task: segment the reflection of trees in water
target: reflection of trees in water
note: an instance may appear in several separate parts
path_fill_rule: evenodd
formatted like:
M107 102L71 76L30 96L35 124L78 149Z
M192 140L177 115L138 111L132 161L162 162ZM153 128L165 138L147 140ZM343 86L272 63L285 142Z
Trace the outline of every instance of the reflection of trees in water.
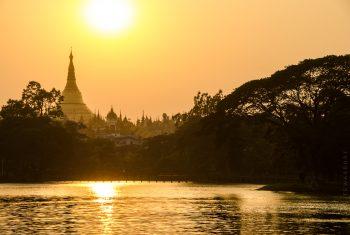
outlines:
M227 233L260 234L279 234L287 231L296 234L327 234L333 232L339 234L350 234L350 217L345 201L334 202L335 206L326 206L332 203L329 199L318 202L314 197L297 199L295 195L292 196L274 197L270 194L266 194L261 200L254 197L247 197L243 198L234 196L227 198L216 197L212 199L206 199L196 200L194 204L198 213L193 214L191 218L195 223L198 231L203 232Z
M241 216L241 232L248 234L254 234L258 233L262 234L266 234L276 233L277 229L277 217L276 210L280 202L280 196L275 194L271 192L265 192L253 190L246 190L245 192L241 191L238 205Z
M234 196L197 199L193 198L169 199L136 198L124 200L115 200L93 201L94 197L0 197L0 234L5 234L9 232L15 234L34 234L38 233L49 234L61 233L70 234L87 234L91 233L108 234L125 231L130 232L140 231L172 233L187 233L262 234L278 234L289 232L295 234L350 234L350 227L349 200L309 196L300 196L293 194L278 194L267 192L246 190Z
M350 234L350 227L349 216L345 221L343 215L341 219L338 215L332 216L334 215L316 214L309 214L304 212L296 213L292 213L294 212L288 213L283 212L278 214L278 223L277 223L279 231L296 231L296 233L305 234L327 234L331 232L338 234Z
M226 198L216 197L212 199L195 200L194 204L198 209L199 215L195 215L191 218L196 222L199 231L205 232L226 233L239 233L241 228L241 216L239 208L239 198L235 197Z
M296 231L296 233L305 234L327 234L331 233L338 234L350 234L350 226L349 201L345 201L336 197L328 197L324 195L300 196L294 195L286 198L285 203L278 208L277 216L278 220L277 222L279 231Z
M76 230L76 220L77 222L76 216L74 212L74 208L76 207L76 203L72 202L65 204L62 205L63 209L62 215L63 214L62 220L63 228L64 233L69 234L78 232Z
M35 213L34 211L36 206L37 205L26 202L22 204L16 205L17 203L16 199L9 199L6 204L2 204L1 211L8 212L9 216L5 217L7 221L6 220L7 227L11 229L13 233L30 233L37 232L34 227L30 226L34 221L34 217Z
M69 234L78 232L76 231L77 224L77 219L73 210L76 205L70 198L49 198L27 197L25 198L10 198L4 202L0 202L0 208L1 212L6 214L6 216L1 216L3 221L0 221L0 233L2 232L1 228L6 229L10 229L15 234L21 234L26 233L33 234L47 232L67 233Z

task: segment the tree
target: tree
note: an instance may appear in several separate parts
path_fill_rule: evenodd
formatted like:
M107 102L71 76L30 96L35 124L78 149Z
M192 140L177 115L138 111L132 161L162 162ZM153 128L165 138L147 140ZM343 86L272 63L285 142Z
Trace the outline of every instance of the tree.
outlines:
M23 91L21 100L9 100L5 106L3 106L0 112L0 116L5 119L6 118L32 118L39 117L58 118L63 116L63 113L61 109L60 102L64 100L59 90L53 89L51 91L47 91L40 86L39 82L31 81Z
M315 178L327 175L331 178L335 175L339 176L340 168L340 152L349 146L340 146L335 143L342 143L344 138L350 138L350 136L344 136L344 132L335 132L337 125L332 121L335 116L347 117L350 121L349 113L344 111L349 109L350 83L350 56L329 56L312 60L310 59L277 72L270 77L249 82L238 88L224 99L219 105L218 110L228 116L238 116L246 118L258 118L282 129L288 136L291 144L299 150L299 164L302 171L312 173ZM344 129L348 128L349 124L345 124Z
M175 120L175 125L178 127L182 125L187 122L198 120L216 112L217 105L218 105L220 101L224 98L222 90L220 90L213 96L209 95L208 93L204 93L198 92L196 96L194 98L194 105L192 109L188 112L183 113L179 113L173 116L174 122Z
M34 118L36 115L33 109L23 103L23 101L19 100L14 100L10 99L5 106L3 106L0 112L0 116L4 119L8 119L13 118L17 119L24 118Z
M22 100L24 104L32 108L36 113L39 118L45 116L53 118L57 117L61 117L63 114L61 110L60 103L64 99L60 92L54 88L50 92L43 89L39 83L32 80L23 91L22 94Z

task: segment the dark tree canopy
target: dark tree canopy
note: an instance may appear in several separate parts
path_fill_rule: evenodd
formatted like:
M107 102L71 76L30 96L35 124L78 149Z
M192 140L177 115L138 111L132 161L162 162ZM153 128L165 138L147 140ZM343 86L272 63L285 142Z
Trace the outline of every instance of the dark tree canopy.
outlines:
M326 121L329 118L334 106L345 99L350 96L350 55L345 56L328 56L323 58L311 60L306 60L296 65L290 66L283 70L277 72L270 77L259 80L250 81L238 88L224 99L218 107L229 115L250 116L260 115L274 123L280 125L286 125L297 121L312 125L322 121Z
M277 72L268 78L248 82L235 90L220 103L218 108L220 112L232 117L255 118L280 128L289 137L289 144L295 147L299 152L299 167L305 171L317 175L314 177L341 175L341 160L342 152L349 150L350 128L350 55L344 56L329 56L317 59L303 61L297 65L290 66L283 70Z
M206 93L198 92L196 96L194 97L193 102L194 100L194 105L192 109L188 112L183 113L179 113L173 116L174 122L175 120L175 125L179 127L180 126L187 122L195 121L208 116L216 112L216 108L219 103L224 97L222 90L219 90L215 95L211 96L210 94Z
M61 109L60 102L64 99L60 91L53 88L51 91L47 91L40 86L39 82L31 81L23 91L21 100L9 100L5 106L3 106L0 112L0 116L5 119L10 118L32 118L39 117L58 118L64 116Z
M257 177L261 178L267 176L282 178L293 178L307 179L312 182L327 181L341 182L343 176L342 165L342 157L344 152L349 151L350 141L350 55L344 56L328 56L323 58L306 60L279 71L267 78L251 81L244 84L225 97L220 93L213 98L205 93L199 93L195 98L194 106L188 113L178 114L174 118L179 127L176 133L172 136L160 138L149 143L149 153L144 153L154 159L158 154L160 167L172 166L178 171L199 177L213 177L229 179L236 176Z

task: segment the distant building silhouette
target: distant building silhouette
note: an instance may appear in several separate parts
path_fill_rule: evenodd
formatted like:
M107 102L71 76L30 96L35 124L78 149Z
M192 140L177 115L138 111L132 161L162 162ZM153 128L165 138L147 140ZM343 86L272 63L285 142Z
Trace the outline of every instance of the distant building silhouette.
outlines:
M93 118L93 114L86 105L83 101L82 95L76 83L75 70L73 62L73 55L71 50L70 57L69 55L70 61L68 71L67 82L64 90L63 91L63 95L64 99L61 105L65 117L70 120L84 122L82 123L87 123Z
M112 106L111 109L108 113L106 117L106 123L110 130L116 131L117 130L118 118L117 114L114 111Z

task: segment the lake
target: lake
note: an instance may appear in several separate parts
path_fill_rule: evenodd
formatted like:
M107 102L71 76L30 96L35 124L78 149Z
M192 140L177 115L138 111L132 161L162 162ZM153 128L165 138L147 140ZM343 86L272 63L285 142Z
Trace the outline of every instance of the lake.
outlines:
M118 182L59 182L43 184L0 184L0 234L119 234L194 234L217 233L244 234L303 234L308 233L319 234L350 233L350 199L345 197L317 196L304 195L286 192L280 193L256 190L262 185L239 184L227 185L196 184L192 183Z

